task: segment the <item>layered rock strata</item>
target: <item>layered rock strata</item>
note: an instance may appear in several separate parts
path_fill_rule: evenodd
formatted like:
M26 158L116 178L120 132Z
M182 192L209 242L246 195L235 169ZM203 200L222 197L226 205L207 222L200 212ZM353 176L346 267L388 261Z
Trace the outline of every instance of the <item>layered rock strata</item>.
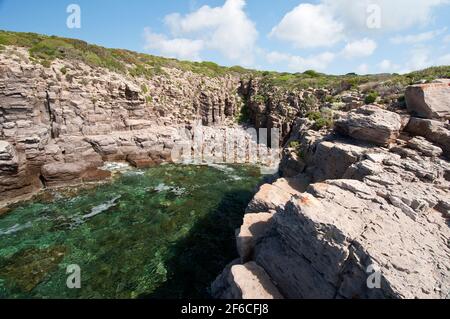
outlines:
M334 131L314 131L312 122L306 119L297 119L288 145L299 145L285 148L280 170L283 177L272 184L263 185L248 207L243 225L236 233L237 249L241 258L224 270L224 275L239 265L255 264L261 268L261 284L269 277L276 290L269 297L264 289L257 297L312 298L450 298L450 162L440 155L447 153L445 139L449 133L445 118L431 119L410 117L402 113L397 114L375 106L366 106L340 116ZM230 295L246 298L248 286L255 281L255 276L248 277L246 285L243 278L220 275L212 285L213 295L218 298L229 298L231 291L239 290Z

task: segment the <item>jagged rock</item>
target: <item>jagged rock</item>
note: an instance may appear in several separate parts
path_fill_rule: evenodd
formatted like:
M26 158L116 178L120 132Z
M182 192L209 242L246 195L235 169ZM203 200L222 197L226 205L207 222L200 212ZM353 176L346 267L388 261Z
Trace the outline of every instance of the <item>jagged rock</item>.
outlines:
M417 116L429 119L439 119L446 120L450 119L450 85L447 83L434 83L430 84L420 84L407 87L405 96L408 109L411 113Z
M226 274L219 277L212 285L212 293L216 298L227 299L284 299L263 269L254 262L251 262L244 265L230 265Z
M299 155L298 150L292 149L285 149L284 151L285 153L280 164L280 168L279 168L281 176L288 178L294 177L300 174L304 171L306 165L303 160Z
M262 267L284 297L291 298L446 298L450 289L450 258L448 216L448 199L450 163L436 156L425 156L438 151L423 139L408 139L417 151L412 149L403 157L393 153L409 145L404 140L396 140L398 146L389 150L355 142L349 139L337 139L332 135L320 138L311 145L305 132L296 138L302 143L299 148L309 150L308 156L315 159L307 161L306 175L310 172L316 173L314 180L322 181L300 190L282 179L271 185L263 185L250 205L249 210L258 208L272 214L270 222L265 224L257 240L244 242L244 262L254 261ZM380 286L372 286L368 284L375 270ZM277 194L278 187L274 186L279 181L283 186L285 194L295 194L282 197L283 193ZM244 232L251 223L249 218L243 227ZM236 284L229 280L228 287Z
M289 179L279 179L273 184L266 184L261 187L259 191L252 200L249 204L246 210L246 213L254 213L269 212L275 210L277 207L282 206L289 201L291 197L299 194L299 191L291 187Z
M449 126L446 124L438 121L416 118L412 117L410 121L405 130L411 134L425 137L428 140L440 146L444 152L445 155L450 158L450 133Z
M441 148L434 145L433 144L422 137L416 137L408 141L407 146L412 149L416 150L423 154L423 155L433 157L437 157L441 156L443 152Z
M368 105L351 112L345 117L337 121L335 125L336 130L341 134L360 140L370 142L382 146L388 146L396 140L400 133L402 126L402 119L398 114L384 110L376 106Z
M254 247L257 241L265 235L270 227L270 221L274 215L267 213L249 214L244 215L244 220L240 230L237 231L236 235L237 249L239 254L241 258L241 262L244 263L251 260L253 253Z
M334 141L326 141L319 143L314 154L314 181L322 181L326 179L335 179L342 178L350 166L359 161L368 149L366 146L357 144L351 141L339 140Z

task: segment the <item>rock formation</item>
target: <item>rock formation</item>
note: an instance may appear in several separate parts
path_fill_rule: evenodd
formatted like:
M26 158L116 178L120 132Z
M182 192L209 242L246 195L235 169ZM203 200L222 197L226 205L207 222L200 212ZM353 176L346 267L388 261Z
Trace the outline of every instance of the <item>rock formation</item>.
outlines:
M402 86L383 87L385 82L356 85L354 77L334 87L299 88L296 84L280 86L265 72L226 72L208 75L174 66L170 60L150 77L93 66L78 59L55 58L46 66L39 64L26 48L8 45L0 47L0 205L28 196L43 188L93 182L110 178L110 173L102 169L108 161L126 161L139 168L148 167L173 160L175 150L182 162L252 162L253 156L265 157L269 166L275 164L276 159L274 140L258 146L254 141L254 135L236 122L243 119L256 128L280 128L283 147L279 175L270 183L262 185L247 208L242 227L236 231L236 246L240 257L229 265L212 285L213 297L222 298L444 298L450 294L450 171L449 80L409 86L405 91ZM363 105L374 84L386 92L369 105ZM245 143L231 149L226 147L230 134ZM290 75L283 74L274 78L289 83Z
M425 114L430 119L410 117L399 110L398 114L374 105L357 108L349 113L340 113L334 130L315 131L310 120L297 119L287 145L299 145L294 148L286 147L279 171L284 177L271 184L263 185L248 207L243 225L236 233L237 249L241 258L232 263L212 285L213 295L218 298L256 296L247 290L257 286L255 277L259 278L260 286L271 287L271 294L267 295L268 290L257 288L259 298L343 298L450 298L450 203L450 162L440 155L448 152L448 126L445 113L450 111L445 97L450 91L448 86L436 95L428 91L427 99L441 106L439 113ZM250 265L261 269L246 277L229 275L240 265ZM409 100L408 108L417 117L416 104L422 102ZM415 86L406 92L416 90ZM269 277L272 285L266 283Z

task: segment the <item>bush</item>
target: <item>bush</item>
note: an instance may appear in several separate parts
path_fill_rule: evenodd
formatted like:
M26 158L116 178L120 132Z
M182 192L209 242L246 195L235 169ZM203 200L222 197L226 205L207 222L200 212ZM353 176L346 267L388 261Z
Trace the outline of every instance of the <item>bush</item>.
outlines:
M317 72L313 70L308 70L303 73L304 74L314 78L320 77L321 75Z
M326 114L318 111L313 111L315 112L309 112L306 117L310 120L315 122L314 127L312 127L316 130L320 130L326 127L327 128L332 128L334 123L332 118L332 114L327 112Z
M378 92L373 91L369 93L365 98L365 103L366 105L369 104L375 103L377 99L379 96Z

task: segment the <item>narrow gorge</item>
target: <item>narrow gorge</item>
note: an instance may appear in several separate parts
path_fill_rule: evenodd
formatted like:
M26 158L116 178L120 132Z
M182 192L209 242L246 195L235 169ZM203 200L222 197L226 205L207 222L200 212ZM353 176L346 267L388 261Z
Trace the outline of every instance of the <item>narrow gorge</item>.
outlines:
M78 40L0 31L0 297L71 298L324 298L450 298L450 67L438 67L403 75L392 74L331 76L311 71L294 74L221 67L211 62L195 63L94 46ZM62 293L68 264L80 264L87 274L86 289ZM258 146L253 131L276 128L280 139L270 138ZM198 161L174 162L173 154L181 144L189 155L200 154ZM369 287L368 278L374 273L380 276L377 287ZM268 176L261 167L278 168ZM193 143L199 131L202 137L200 145Z

